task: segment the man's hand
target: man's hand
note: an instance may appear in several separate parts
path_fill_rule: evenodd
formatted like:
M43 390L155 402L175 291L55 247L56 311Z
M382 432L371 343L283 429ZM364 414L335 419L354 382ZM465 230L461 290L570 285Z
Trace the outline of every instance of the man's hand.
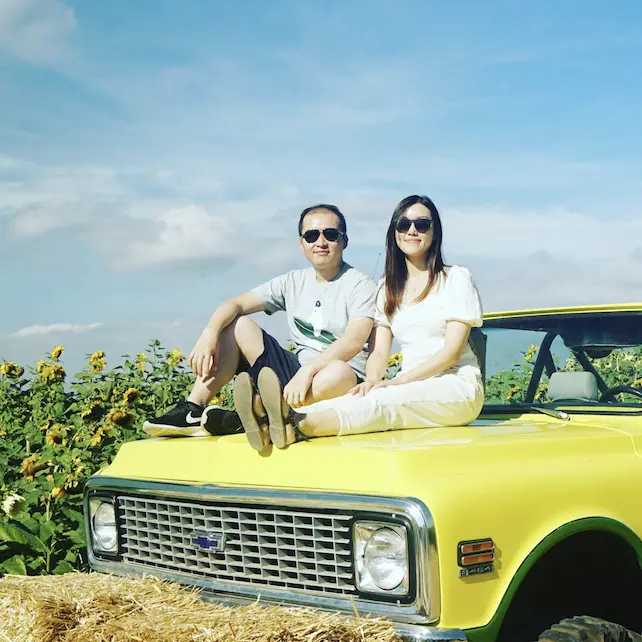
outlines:
M348 394L360 397L364 396L376 385L375 382L369 381L365 381L358 384L349 390Z
M305 366L302 366L284 388L283 395L286 402L293 408L297 408L303 405L307 394L311 387L314 374L313 370Z
M197 377L207 378L213 375L216 371L218 364L218 334L210 328L205 328L188 357L189 366Z

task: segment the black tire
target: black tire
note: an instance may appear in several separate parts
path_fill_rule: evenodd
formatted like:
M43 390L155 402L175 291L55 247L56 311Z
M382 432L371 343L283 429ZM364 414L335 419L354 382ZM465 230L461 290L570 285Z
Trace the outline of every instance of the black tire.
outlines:
M597 618L585 616L579 616L562 620L538 636L538 642L642 642L642 635L629 630L622 626Z

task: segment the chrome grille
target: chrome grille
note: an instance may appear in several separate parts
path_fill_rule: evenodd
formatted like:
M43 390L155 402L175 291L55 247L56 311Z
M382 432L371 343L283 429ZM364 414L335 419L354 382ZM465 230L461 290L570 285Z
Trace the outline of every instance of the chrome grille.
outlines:
M121 528L123 561L169 571L176 571L198 577L248 586L282 588L327 594L355 594L351 539L351 515L346 512L316 512L296 508L290 509L257 508L252 505L221 505L120 496L118 500ZM224 550L220 552L199 547L192 540L202 533L225 538Z

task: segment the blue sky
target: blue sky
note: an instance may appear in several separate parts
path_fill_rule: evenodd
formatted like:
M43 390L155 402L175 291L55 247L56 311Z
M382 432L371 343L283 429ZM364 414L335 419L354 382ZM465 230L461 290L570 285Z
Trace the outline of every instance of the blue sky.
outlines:
M336 203L346 212L351 242L345 258L364 271L379 276L384 232L395 203L410 193L428 193L443 213L446 259L472 269L487 309L642 300L642 129L638 124L642 109L642 4L558 1L523 2L343 1L298 0L225 2L162 0L0 0L0 357L30 364L58 343L66 346L69 367L78 367L85 353L104 348L113 364L123 352L139 352L154 337L187 353L217 303L301 263L296 236L297 213L318 200ZM284 319L259 319L284 339Z

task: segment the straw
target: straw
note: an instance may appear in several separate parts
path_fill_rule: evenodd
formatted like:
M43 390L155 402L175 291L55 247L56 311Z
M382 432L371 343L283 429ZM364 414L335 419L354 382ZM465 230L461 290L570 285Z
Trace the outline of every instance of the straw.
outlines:
M136 578L120 577L97 573L70 573L65 575L32 577L8 576L0 579L0 642L284 642L400 642L392 623L386 620L298 608L262 605L259 601L247 606L231 607L203 601L199 590L151 577Z

